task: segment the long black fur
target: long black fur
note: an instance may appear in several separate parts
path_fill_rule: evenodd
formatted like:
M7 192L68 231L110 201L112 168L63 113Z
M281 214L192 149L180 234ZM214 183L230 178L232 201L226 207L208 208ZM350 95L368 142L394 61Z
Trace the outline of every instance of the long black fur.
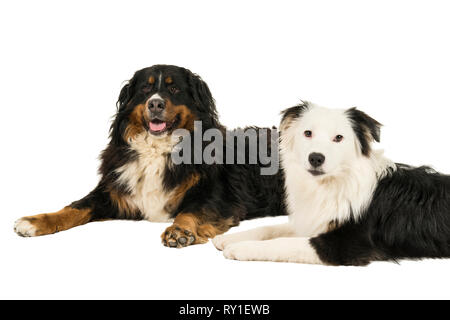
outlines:
M188 190L178 207L171 213L174 218L181 212L210 212L209 220L232 218L237 225L240 220L275 215L282 215L286 214L284 203L284 183L283 174L281 170L275 175L260 175L261 163L255 164L232 165L220 164L207 165L203 164L191 164L169 165L170 159L168 154L164 173L163 186L166 191L171 191L192 174L198 174L201 178L198 184ZM121 90L117 105L117 112L111 127L110 141L106 149L101 153L101 165L99 171L101 178L99 184L91 193L81 200L74 202L71 206L79 209L86 208L92 208L92 221L110 218L119 218L142 219L140 214L129 216L123 215L112 202L109 196L111 189L123 194L130 192L117 182L118 177L114 170L135 159L137 155L129 147L128 143L123 138L124 131L128 124L128 119L135 106L148 98L148 94L143 93L141 89L147 81L149 72L168 72L178 77L178 86L182 81L182 94L177 97L175 103L186 105L202 124L203 131L214 127L225 133L226 128L220 124L213 97L206 83L198 76L186 69L174 66L158 65L137 71L133 77ZM191 137L195 134L192 130Z
M366 265L372 261L381 260L391 260L395 261L401 259L441 258L450 257L450 176L439 173L427 166L413 167L402 164L396 164L396 170L392 170L384 177L379 180L370 203L357 220L353 218L334 229L309 240L321 259L327 264L336 265ZM356 134L361 143L362 153L367 156L370 151L370 139L379 140L379 123L365 114L354 109L348 111ZM370 135L365 134L370 131Z

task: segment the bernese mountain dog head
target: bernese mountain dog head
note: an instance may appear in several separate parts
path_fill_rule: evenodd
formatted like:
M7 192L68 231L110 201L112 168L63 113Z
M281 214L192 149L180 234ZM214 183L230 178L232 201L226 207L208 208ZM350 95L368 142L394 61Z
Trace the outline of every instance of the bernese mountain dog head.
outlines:
M194 130L194 121L201 121L203 129L219 127L217 113L214 100L207 85L199 76L184 68L170 65L155 65L136 72L132 78L121 90L117 104L118 110L111 129L111 137L113 142L117 144L127 143L140 134L146 131L155 138L168 136L176 129Z

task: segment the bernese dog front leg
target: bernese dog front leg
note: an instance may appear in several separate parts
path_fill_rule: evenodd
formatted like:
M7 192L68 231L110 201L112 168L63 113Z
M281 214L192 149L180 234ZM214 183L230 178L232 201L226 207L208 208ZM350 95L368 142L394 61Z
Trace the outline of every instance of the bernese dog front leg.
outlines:
M111 219L140 219L140 213L128 204L126 196L118 193L117 191L106 191L104 185L101 184L85 197L65 207L61 210L53 213L47 213L23 217L15 222L14 229L17 234L24 237L31 237L51 234L62 231L94 221L99 221Z
M281 237L291 237L295 234L291 224L290 223L280 224L281 225L266 226L245 231L224 235L219 235L215 237L212 241L215 247L219 250L224 250L229 244L245 241L268 240Z
M85 224L91 220L92 215L92 211L90 208L78 209L68 206L57 212L36 215L32 216L28 216L21 218L15 222L14 230L19 235L25 237L39 236L51 234Z
M313 264L325 264L318 255L315 249L310 245L310 238L303 237L299 238L280 238L262 241L246 241L230 244L224 249L223 253L226 258L243 261L263 261L286 262L291 262Z
M202 244L208 242L208 238L213 238L217 235L224 233L230 228L237 225L238 223L234 217L227 218L221 217L217 214L209 212L204 209L197 212L183 212L178 214L175 218L173 224L166 229L161 236L163 245L170 247L179 248L195 244Z

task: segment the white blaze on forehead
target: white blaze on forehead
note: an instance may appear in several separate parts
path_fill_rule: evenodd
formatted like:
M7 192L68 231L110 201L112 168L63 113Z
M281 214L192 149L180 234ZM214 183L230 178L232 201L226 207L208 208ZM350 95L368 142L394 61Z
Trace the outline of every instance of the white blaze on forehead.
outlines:
M165 100L158 94L160 93L156 93L152 95L147 101L148 102L154 100ZM158 92L160 91L162 79L162 73L159 73L158 80Z
M158 92L161 88L162 78L162 74L160 71L158 79Z
M313 137L314 133L319 134L324 134L328 135L333 134L341 134L348 133L351 129L351 124L346 115L344 109L330 109L318 106L314 106L307 111L300 120L299 118L300 126L313 131Z
M160 93L155 93L157 94L153 94L149 99L149 101L153 100L157 100L158 99L163 100L163 98L158 94Z

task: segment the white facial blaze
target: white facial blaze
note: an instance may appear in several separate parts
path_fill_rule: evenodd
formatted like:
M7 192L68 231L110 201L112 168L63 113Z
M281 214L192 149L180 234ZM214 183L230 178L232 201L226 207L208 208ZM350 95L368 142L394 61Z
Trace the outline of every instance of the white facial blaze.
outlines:
M161 88L162 78L162 73L159 73L158 82L158 90L159 92Z
M155 93L157 94L154 94L150 97L148 101L155 100L159 100L157 99L162 100L163 100L161 96L160 97L159 93Z

